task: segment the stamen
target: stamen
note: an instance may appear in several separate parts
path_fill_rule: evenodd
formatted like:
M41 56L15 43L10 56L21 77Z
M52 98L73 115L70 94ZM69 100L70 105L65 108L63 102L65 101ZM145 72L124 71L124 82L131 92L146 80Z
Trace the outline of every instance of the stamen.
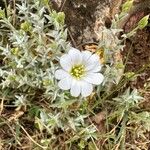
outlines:
M73 66L70 72L71 75L77 79L79 79L83 76L85 72L85 68L84 65L77 65Z

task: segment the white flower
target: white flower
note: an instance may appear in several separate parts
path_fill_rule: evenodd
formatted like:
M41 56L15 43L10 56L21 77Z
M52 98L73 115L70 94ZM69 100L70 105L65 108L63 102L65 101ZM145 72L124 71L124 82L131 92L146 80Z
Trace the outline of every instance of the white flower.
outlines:
M69 54L64 54L60 59L60 64L62 68L63 69L56 70L55 74L55 78L59 80L60 80L58 84L59 87L64 90L69 90L70 88L71 95L75 97L79 96L80 94L84 97L86 97L90 95L92 93L94 84L95 85L98 85L102 83L104 78L104 76L100 73L99 72L101 69L101 65L99 60L99 56L88 51L85 51L81 52L77 49L73 48L72 47L68 53Z

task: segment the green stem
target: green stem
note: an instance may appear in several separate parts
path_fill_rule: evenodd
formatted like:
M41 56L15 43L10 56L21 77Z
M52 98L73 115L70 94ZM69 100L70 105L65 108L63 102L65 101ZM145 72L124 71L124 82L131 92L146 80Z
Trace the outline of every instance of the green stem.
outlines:
M146 69L150 67L150 63L149 63L143 67L137 71L136 70L135 74L132 75L128 78L126 78L121 81L120 82L116 88L111 92L109 92L111 93L107 95L103 98L102 98L101 102L102 100L103 101L110 97L122 87L134 77L138 74L140 74L142 72ZM94 104L96 105L93 105L92 109L98 106L100 102L100 101L98 101Z

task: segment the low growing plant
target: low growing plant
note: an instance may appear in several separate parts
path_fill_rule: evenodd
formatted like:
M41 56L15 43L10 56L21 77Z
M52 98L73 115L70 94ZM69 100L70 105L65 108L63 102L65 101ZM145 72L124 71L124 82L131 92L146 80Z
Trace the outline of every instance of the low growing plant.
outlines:
M2 144L6 149L10 148L22 148L26 146L30 143L29 149L59 149L86 149L93 150L102 148L110 150L120 146L122 142L122 147L125 148L125 134L127 126L136 123L139 125L141 122L141 116L146 113L146 117L144 120L146 127L144 130L149 130L149 126L146 123L146 119L149 118L149 114L145 112L136 114L133 109L138 109L139 101L143 99L136 90L127 89L125 93L123 87L131 77L126 77L124 73L124 67L122 59L120 53L124 46L122 43L125 39L122 40L118 39L118 34L121 30L115 28L115 21L111 29L102 28L103 38L101 38L96 52L94 53L87 51L82 52L72 47L67 40L67 29L64 23L65 16L63 12L57 12L52 9L46 0L34 0L32 1L20 1L16 3L15 8L7 7L7 17L4 10L0 9L0 94L1 102L0 113L2 114L0 121L0 127L7 125L12 132L10 142L2 138ZM105 133L101 133L95 123L93 122L92 117L96 117L99 112L106 111L107 116L104 117L106 122L104 127ZM10 109L14 110L9 117L3 115ZM30 127L26 127L26 122L30 122ZM101 142L106 144L100 144Z

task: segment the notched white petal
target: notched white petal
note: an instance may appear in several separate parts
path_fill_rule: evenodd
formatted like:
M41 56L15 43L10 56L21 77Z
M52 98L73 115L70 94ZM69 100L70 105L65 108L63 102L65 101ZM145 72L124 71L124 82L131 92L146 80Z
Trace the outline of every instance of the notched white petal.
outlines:
M97 64L91 69L88 71L95 73L100 71L102 67L99 63Z
M63 69L59 69L55 71L55 78L59 80L64 78L69 77L69 74L65 71Z
M88 59L92 56L92 53L88 51L82 51L82 53L83 63L87 63Z
M93 89L93 85L89 83L85 82L83 82L81 88L81 94L83 97L87 97L88 96L92 93Z
M58 83L58 86L63 90L69 90L71 86L71 78L63 78L65 79L61 79Z
M99 60L99 56L97 54L93 54L88 60L88 64L89 63L101 62Z
M79 81L73 80L71 87L71 90L70 91L72 96L77 97L80 95L81 91L81 86Z
M71 60L74 66L76 63L76 65L81 64L82 60L82 56L80 51L78 49L72 48L71 49L68 54L71 58Z
M98 66L100 66L100 63L99 56L95 54L93 54L88 60L86 64L86 70L89 71L94 69ZM97 70L97 69L96 68L96 70ZM95 72L95 71L94 70L94 72Z
M84 77L84 80L89 83L96 85L100 85L103 81L104 80L104 76L100 73L88 73L90 74L86 74L88 75Z
M64 70L69 71L70 70L72 66L72 62L70 56L68 54L64 54L60 59L60 64Z

